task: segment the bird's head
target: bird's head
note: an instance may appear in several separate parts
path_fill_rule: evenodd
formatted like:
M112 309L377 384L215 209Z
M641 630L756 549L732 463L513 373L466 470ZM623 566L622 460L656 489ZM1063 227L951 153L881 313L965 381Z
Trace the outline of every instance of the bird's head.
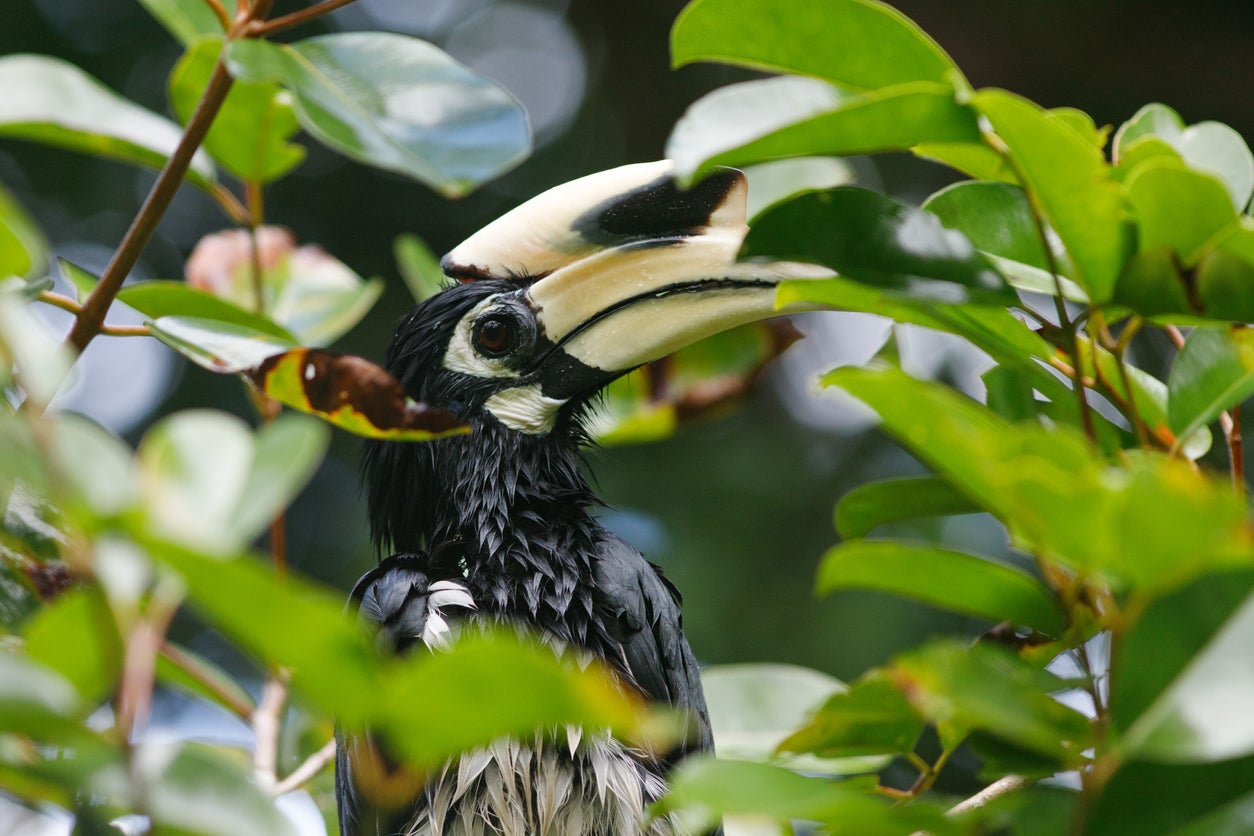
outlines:
M444 274L460 282L418 305L400 324L389 350L388 367L415 399L453 411L473 426L471 435L420 446L373 442L366 456L366 481L377 538L410 548L394 508L398 495L410 494L417 503L434 501L422 493L452 479L456 465L441 458L477 453L476 467L509 466L510 450L572 451L582 439L581 421L587 405L606 384L630 370L727 328L774 315L774 289L780 279L817 274L813 268L783 264L738 264L735 260L746 232L744 174L730 169L718 170L687 190L678 188L669 162L623 166L560 185L530 200L474 234L442 259Z

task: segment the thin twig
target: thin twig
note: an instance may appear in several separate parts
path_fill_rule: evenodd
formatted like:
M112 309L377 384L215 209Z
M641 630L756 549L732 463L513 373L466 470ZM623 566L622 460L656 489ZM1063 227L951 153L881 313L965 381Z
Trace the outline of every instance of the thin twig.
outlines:
M1243 456L1243 441L1240 420L1240 403L1234 405L1226 412L1221 414L1220 418L1228 446L1231 476L1234 487L1238 493L1244 495L1245 487Z
M337 742L333 737L328 743L307 758L295 770L282 780L275 784L271 791L271 795L276 797L300 788L317 776L324 768L334 760L336 754Z
M251 216L248 210L235 194L227 187L220 183L215 183L211 190L211 195L232 221L241 226L248 226L252 223Z
M159 584L153 594L146 613L137 622L126 638L122 674L117 693L117 727L127 741L134 739L138 726L147 716L150 707L155 676L156 658L172 619L178 607L177 597L168 589Z
M1177 351L1181 350L1184 346L1185 338L1179 328L1171 323L1164 326L1164 330L1171 340Z
M99 334L104 336L121 337L137 337L150 336L152 331L146 326L141 325L133 326L114 326L105 324L101 326Z
M225 64L219 61L177 147L163 168L142 206L102 275L98 285L85 302L66 341L80 354L101 330L107 310L120 290L125 279L154 233L161 219L182 182L197 149L203 141L233 82Z
M972 796L955 805L946 812L946 816L957 816L970 811L978 809L999 798L1029 786L1033 780L1022 776L1010 775L1002 778Z
M286 677L280 673L266 679L258 706L252 715L252 723L255 739L254 762L254 775L258 785L267 791L277 784L277 763L278 741L281 724L281 717L287 697Z
M244 701L227 689L223 688L211 677L205 675L198 664L179 648L167 641L161 645L160 652L170 663L181 670L210 692L227 708L238 717L246 722L251 722L256 707Z
M268 36L282 30L296 26L317 18L349 4L356 0L324 0L322 2L310 7L278 17L270 21L253 26L250 33L260 37Z
M82 308L77 301L67 296L51 291L43 291L37 296L38 300L50 305L77 315Z

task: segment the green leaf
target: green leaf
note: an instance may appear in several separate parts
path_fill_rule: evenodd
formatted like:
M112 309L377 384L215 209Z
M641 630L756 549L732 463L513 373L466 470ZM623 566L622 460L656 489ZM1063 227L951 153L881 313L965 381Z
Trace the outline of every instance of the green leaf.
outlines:
M290 95L275 83L255 83L235 81L204 139L203 148L222 166L243 180L263 184L281 178L305 159L305 148L287 141L298 131L298 124L292 108ZM172 71L168 81L169 95L175 114L184 125L190 120L215 69L224 43L220 36L193 41Z
M1246 328L1199 328L1192 330L1174 361L1168 383L1169 425L1178 437L1185 437L1216 420L1221 412L1243 401L1254 393L1254 333Z
M974 106L990 122L1024 180L1024 187L1062 240L1075 267L1075 278L1095 304L1108 301L1131 248L1122 190L1113 179L1100 151L1060 118L1017 96L998 90L985 90L973 95Z
M255 437L255 450L247 478L230 524L230 529L241 542L248 542L262 533L285 508L291 504L312 478L325 455L330 442L330 432L326 424L296 414L285 414L259 428Z
M361 436L399 441L422 441L469 432L469 428L450 412L418 403L409 398L400 383L381 367L361 357L336 354L322 350L300 348L272 356L247 373L248 379L267 396L296 409L313 414L336 426Z
M946 227L963 232L975 247L988 256L1012 286L1025 291L1054 295L1058 294L1051 268L1064 272L1068 269L1065 252L1053 253L1053 266L1047 257L1030 203L1021 187L1004 183L966 181L951 185L934 194L925 201L922 208L938 216ZM1082 289L1064 275L1059 275L1063 297L1083 303L1088 300Z
M85 702L93 703L114 692L121 669L122 657L122 642L117 625L107 602L97 587L83 586L67 592L39 610L24 628L27 652L31 659L62 675L75 686Z
M202 319L239 325L292 344L297 344L297 337L281 325L266 317L259 316L227 300L177 281L160 280L141 282L125 285L116 298L151 319L175 316Z
M1017 369L999 365L982 374L981 378L985 385L987 406L1002 418L1015 423L1035 419L1039 413L1040 406L1034 395L1031 378L1025 373Z
M1085 818L1084 835L1089 836L1162 836L1186 833L1190 836L1236 836L1248 829L1248 821L1235 830L1211 829L1192 830L1184 828L1192 822L1197 822L1246 796L1254 782L1254 757L1239 760L1202 764L1165 764L1138 762L1127 763L1114 774L1096 797Z
M878 526L888 523L921 517L977 513L983 510L943 480L933 477L914 477L873 482L853 488L842 497L835 508L835 526L843 538L850 539L864 537Z
M32 278L47 267L48 242L36 223L7 189L0 185L0 279L10 275Z
M1254 155L1240 135L1228 126L1217 122L1203 122L1186 128L1183 120L1176 111L1162 104L1153 103L1143 107L1115 133L1114 158L1122 167L1131 158L1144 153L1151 143L1163 143L1178 153L1191 169L1213 175L1223 182L1237 211L1246 207L1254 190Z
M672 64L676 67L699 61L732 63L759 69L815 76L855 89L874 89L915 81L966 85L958 70L941 48L919 27L895 9L874 0L811 0L790 4L785 15L772 0L694 0L678 16L671 33Z
M912 153L922 158L939 162L957 170L976 180L1003 182L1014 185L1019 184L1019 178L1005 158L985 142L962 142L958 143L922 143L911 149Z
M836 783L824 778L807 777L776 766L703 757L685 762L669 776L669 792L652 808L655 816L681 810L684 823L696 833L715 825L722 816L746 815L786 824L794 819L815 820L825 823L824 832L834 834L876 834L907 833L922 830L941 836L957 832L955 825L938 811L921 802L905 807L894 807L891 801L863 785Z
M295 342L237 324L205 318L181 316L163 316L148 324L152 335L199 366L217 373L237 373L260 366L266 359L295 347Z
M1217 243L1216 236L1223 230L1235 224L1237 217L1225 188L1215 177L1157 161L1151 161L1140 166L1129 175L1126 185L1129 202L1135 214L1139 233L1139 248L1144 251L1166 248L1178 254L1180 264L1187 268L1194 266L1207 249Z
M173 123L119 96L72 64L49 56L23 54L0 57L0 88L7 92L0 100L0 135L30 140L136 164L159 168L173 152L181 137L181 130ZM197 186L209 188L217 176L206 154L198 153L193 159L186 178Z
M929 82L913 82L850 97L814 79L783 77L746 82L717 90L693 104L678 122L667 143L667 156L674 159L680 179L690 179L719 165L742 166L775 159L821 155L842 156L907 149L922 142L978 141L980 135L973 110L957 102L952 88Z
M794 729L805 723L813 710L835 692L844 691L846 686L835 678L812 669L782 664L733 664L708 667L702 670L702 683L714 732L716 748L722 758L753 761L784 760L784 765L810 773L835 775L877 771L887 765L884 758L844 758L836 761L830 757L781 757L776 751ZM848 752L843 754L881 754L880 749L873 752Z
M1254 720L1245 703L1254 685L1254 665L1249 658L1248 650L1254 638L1254 596L1249 596L1219 628L1209 642L1196 653L1182 672L1129 727L1121 742L1121 747L1132 756L1153 761L1194 763L1226 760L1254 753Z
M0 653L0 730L11 731L29 735L39 735L65 730L81 711L83 705L74 686L61 675L38 663L3 649Z
M838 545L825 554L819 568L816 591L821 594L847 589L871 589L904 596L949 610L979 617L995 622L1008 621L1047 635L1059 636L1066 622L1052 595L1039 581L1019 571L985 558L935 547L883 541L856 541Z
M1054 700L1049 694L1065 689L1064 681L1026 662L1004 648L981 643L969 647L958 641L935 642L895 659L886 676L930 722L985 732L1005 741L1056 760L1060 764L1074 766L1083 761L1083 751L1093 743L1088 718Z
M1002 520L1019 541L1081 572L1094 572L1112 584L1175 585L1211 568L1248 561L1242 530L1243 505L1230 488L1191 469L1186 463L1164 455L1145 453L1129 456L1123 467L1110 467L1078 433L1063 427L1050 430L1031 424L1008 424L983 406L944 387L915 380L899 371L844 368L828 373L822 382L841 387L879 412L886 430L966 495Z
M444 274L438 257L422 239L412 233L404 233L395 238L393 244L393 253L401 276L416 302L420 302L436 294L448 284L449 280Z
M327 35L282 46L259 40L235 40L228 50L228 63L233 76L248 82L279 82L294 94L296 115L303 127L319 141L355 160L409 176L452 196L459 196L516 165L530 151L529 133L522 108L502 88L473 73L427 42L402 35L364 32Z
M199 38L207 36L221 36L223 32L222 26L206 2L187 2L187 0L138 0L177 40L186 46ZM223 4L232 19L235 13L236 0L223 0Z
M297 836L296 826L255 783L244 764L206 746L194 744L147 743L139 747L133 758L135 780L148 789L144 802L155 831L171 833L191 833L206 836Z
M924 728L924 720L910 705L901 692L888 683L881 671L874 671L845 691L831 696L808 721L779 744L782 751L811 753L826 758L878 754L905 755L912 752Z
M31 313L24 300L12 293L0 292L0 359L13 362L14 373L21 388L38 404L47 404L64 382L73 364L73 355L64 345L50 334L46 326Z
M863 189L844 187L822 192L810 192L770 208L756 219L742 247L741 257L803 261L825 265L850 278L891 291L894 297L945 303L1015 304L1018 298L962 233L945 229L933 215Z
M746 202L746 215L751 221L766 208L798 193L818 189L828 189L851 183L857 178L850 164L841 159L833 157L802 157L793 159L777 160L746 166L743 170L749 182L749 192Z

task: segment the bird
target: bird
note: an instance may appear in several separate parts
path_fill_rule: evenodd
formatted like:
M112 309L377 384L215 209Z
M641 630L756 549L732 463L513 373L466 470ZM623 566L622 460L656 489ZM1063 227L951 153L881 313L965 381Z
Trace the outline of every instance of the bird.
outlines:
M602 526L596 512L602 507L581 466L588 419L604 386L625 373L721 330L775 315L774 290L781 279L821 275L805 265L736 263L746 231L746 176L722 167L684 189L672 163L664 160L601 171L554 187L501 216L455 247L440 262L448 287L418 304L399 322L387 352L386 368L416 401L445 409L470 426L470 433L418 444L371 440L363 451L362 477L372 538L383 560L357 583L349 599L361 618L394 651L447 648L460 625L505 623L525 627L559 652L597 660L614 672L623 687L682 712L687 721L683 743L667 754L638 752L605 733L579 732L503 740L461 756L414 786L413 797L387 811L369 801L363 785L379 757L363 737L341 739L336 764L338 810L342 834L565 836L572 834L668 834L684 832L679 821L644 814L665 789L667 776L684 756L713 750L713 736L696 660L682 629L681 596L659 567Z

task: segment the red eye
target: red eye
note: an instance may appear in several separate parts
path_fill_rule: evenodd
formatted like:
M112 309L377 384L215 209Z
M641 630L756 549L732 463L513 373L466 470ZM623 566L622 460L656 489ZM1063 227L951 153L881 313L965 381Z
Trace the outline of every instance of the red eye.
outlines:
M475 348L481 354L491 357L498 357L508 354L517 346L517 325L513 318L496 313L482 318L475 322L472 334Z

